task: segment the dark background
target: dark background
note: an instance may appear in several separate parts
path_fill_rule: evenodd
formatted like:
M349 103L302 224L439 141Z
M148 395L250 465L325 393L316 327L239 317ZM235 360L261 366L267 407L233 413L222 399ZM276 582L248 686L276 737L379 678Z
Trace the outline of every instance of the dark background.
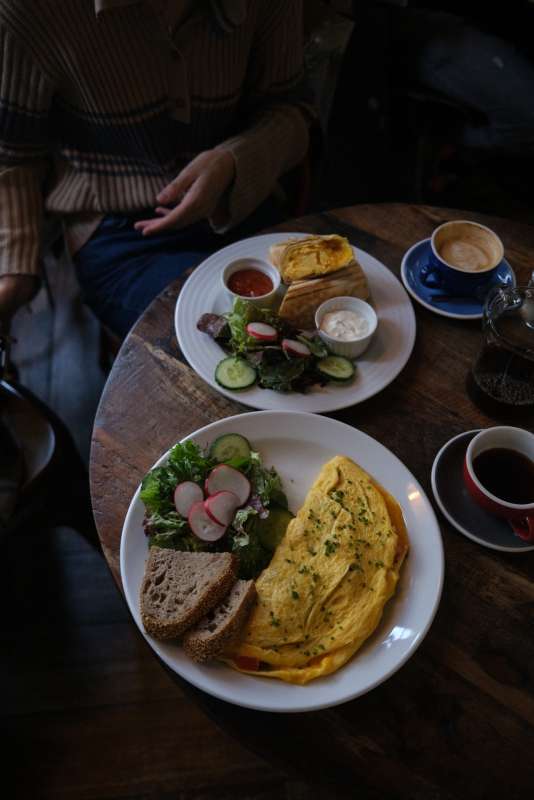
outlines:
M477 31L499 37L531 63L533 51L534 4L525 0L513 0L505 4L474 2L426 2L335 0L329 3L316 2L306 3L308 34L307 52L312 74L322 71L316 65L323 59L329 61L328 69L323 68L323 81L317 92L324 136L317 170L312 205L322 208L362 202L406 201L477 210L530 221L532 208L532 180L534 176L534 128L522 132L523 142L512 152L467 149L461 145L461 127L466 122L484 127L486 120L475 103L458 103L451 94L433 89L419 79L412 66L418 54L426 45L423 33L418 41L408 40L405 49L398 44L400 26L406 17L418 11L453 14ZM534 96L534 69L528 93L513 102L529 106ZM491 93L492 74L480 71L481 91ZM516 91L511 75L510 91Z

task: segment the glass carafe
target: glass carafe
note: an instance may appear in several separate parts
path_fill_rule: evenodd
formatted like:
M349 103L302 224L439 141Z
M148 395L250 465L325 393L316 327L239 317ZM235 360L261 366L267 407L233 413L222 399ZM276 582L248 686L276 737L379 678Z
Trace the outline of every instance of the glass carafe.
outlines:
M495 290L486 299L483 316L483 343L472 369L469 382L474 401L491 412L531 412L534 421L534 286L506 287Z

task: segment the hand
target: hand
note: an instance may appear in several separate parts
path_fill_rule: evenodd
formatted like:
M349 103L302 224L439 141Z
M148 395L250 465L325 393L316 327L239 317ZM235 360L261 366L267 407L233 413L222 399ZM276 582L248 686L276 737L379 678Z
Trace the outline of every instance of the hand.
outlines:
M0 276L0 330L3 326L7 326L13 316L20 307L31 301L39 289L39 280L35 275L19 274L12 274L8 275Z
M233 156L229 151L218 148L201 153L184 168L175 179L158 194L157 201L163 204L155 209L160 218L139 221L133 226L145 236L171 229L179 229L209 217L216 209L224 193L230 187L235 175L235 164Z

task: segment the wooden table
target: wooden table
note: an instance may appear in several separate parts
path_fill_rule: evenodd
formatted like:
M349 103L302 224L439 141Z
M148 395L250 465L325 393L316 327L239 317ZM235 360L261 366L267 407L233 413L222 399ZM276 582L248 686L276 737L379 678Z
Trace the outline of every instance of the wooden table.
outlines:
M189 691L219 726L277 765L336 785L337 796L345 789L350 796L410 798L525 798L534 788L534 561L532 554L508 555L485 549L462 536L438 514L443 534L446 562L445 584L440 608L425 641L410 660L392 678L368 694L342 706L310 714L280 715L255 712L224 703L189 687ZM104 552L120 588L119 545L124 515L140 479L162 452L185 435L217 419L246 410L208 387L181 359L173 329L173 312L180 285L177 281L153 302L126 340L110 374L96 418L91 457L91 484L95 517ZM394 452L416 476L431 499L430 470L436 452L449 438L465 430L496 424L475 407L465 392L465 378L481 339L479 322L459 321L438 316L416 304L417 338L411 360L393 384L368 401L333 415L373 436ZM408 205L366 205L305 217L277 229L340 233L399 273L402 254L443 220L468 217L493 227L502 237L508 258L520 279L526 282L533 265L534 227L460 211ZM521 424L533 430L533 419Z

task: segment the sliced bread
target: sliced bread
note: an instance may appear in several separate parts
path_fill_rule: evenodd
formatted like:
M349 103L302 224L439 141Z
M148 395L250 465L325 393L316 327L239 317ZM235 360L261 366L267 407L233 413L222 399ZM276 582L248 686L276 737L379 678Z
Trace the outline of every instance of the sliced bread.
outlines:
M178 637L188 628L194 625L223 600L230 590L236 580L237 558L229 553L184 552L167 549L152 547L146 564L145 573L140 592L140 607L142 621L146 632L159 639L166 639Z
M254 581L248 581L238 580L226 598L195 627L185 633L182 642L185 652L193 659L198 662L203 662L220 655L229 643L237 636L244 626L256 597L256 592Z
M312 330L315 326L315 312L321 303L331 298L344 296L357 297L364 300L369 299L369 291L367 279L359 263L355 261L341 270L322 276L291 283L284 296L278 314L284 320L297 327Z

